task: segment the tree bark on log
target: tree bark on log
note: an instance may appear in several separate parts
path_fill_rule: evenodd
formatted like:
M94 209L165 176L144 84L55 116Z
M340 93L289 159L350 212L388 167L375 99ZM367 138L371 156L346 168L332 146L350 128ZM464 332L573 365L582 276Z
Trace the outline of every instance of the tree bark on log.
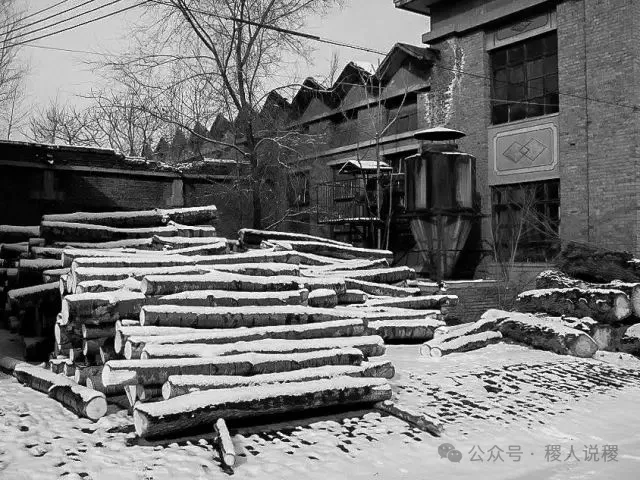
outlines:
M34 246L30 248L30 254L32 258L54 259L58 260L62 260L63 250L62 248L41 246Z
M618 280L625 282L640 282L640 270L638 262L631 253L611 251L573 242L567 242L562 250L556 263L558 268L563 272L572 277L591 282L599 282L603 283Z
M614 323L619 322L630 316L632 312L631 303L628 296L619 290L565 288L561 289L546 289L523 292L518 296L516 305L519 311L532 313L537 312L559 315L586 316L603 323Z
M248 263L244 264L230 264L226 265L222 264L213 266L211 267L216 271L243 275L256 276L300 276L300 270L298 265L283 263L255 263L257 264Z
M502 321L499 326L499 330L504 336L540 349L547 350L563 355L571 355L586 358L592 358L598 348L594 340L587 334L581 331L561 325L543 317L538 317L528 314L514 312L508 313L508 318Z
M386 250L381 250L339 245L313 241L290 241L270 240L269 242L278 249L290 250L347 260L364 259L384 259L389 262L393 262L393 252Z
M350 278L346 278L345 281L347 289L357 289L371 295L380 296L404 297L420 295L421 292L419 288L414 288L400 287L371 282Z
M183 292L175 294L158 297L154 298L154 304L161 305L200 306L218 306L222 307L227 306L235 307L250 306L271 306L302 305L306 304L309 292L305 289L277 292L265 292L260 295L250 292L219 290L203 290ZM333 290L330 291L335 294Z
M637 356L640 355L640 323L633 325L627 329L621 339L620 344L620 350L624 352L633 354Z
M152 240L152 244L157 249L168 249L168 253L173 250L192 248L198 246L206 246L212 255L218 255L230 253L227 239L223 237L218 237L199 235L190 235L189 232L182 232L182 234L176 235L167 235L161 234L153 235Z
M106 396L114 396L121 395L125 393L125 389L123 385L104 385L101 375L97 375L86 378L87 388L100 392Z
M46 303L56 305L59 301L59 286L56 281L51 283L42 284L26 287L13 289L8 292L8 301L12 310L16 312L30 307L34 307Z
M326 238L303 234L286 232L260 230L244 228L244 229L239 230L238 234L241 245L260 246L263 240L307 241L311 241L349 247L351 246L350 244Z
M343 376L360 377L373 377L391 379L395 374L395 370L390 361L382 361L378 362L364 362L359 366L348 365L326 366L269 374L263 374L251 376L226 376L188 375L171 375L162 387L162 395L165 400L197 391L219 389L227 389L241 387L258 387L262 385L298 382L314 380L329 379Z
M197 290L214 290L247 291L253 292L299 290L304 287L302 277L276 277L264 278L218 272L199 275L149 275L144 278L141 285L141 291L146 295L164 295Z
M346 260L339 263L334 263L330 265L316 267L311 269L312 272L317 275L331 275L337 272L344 274L344 272L357 271L372 269L389 268L389 262L383 258L384 259L366 260L359 259L357 260Z
M250 353L213 358L140 360L115 360L105 363L102 374L102 380L105 385L129 385L133 384L148 385L164 384L170 375L251 375L296 370L327 365L360 365L363 359L362 353L356 349L336 349L332 350L316 351L304 353L275 355Z
M143 327L138 324L137 325L127 326L120 326L116 325L114 343L114 347L117 354L123 354L125 345L128 338L141 336L145 337L171 335L181 335L189 333L194 333L199 331L199 329L175 327Z
M70 268L60 268L56 269L52 269L46 270L42 272L42 279L44 283L59 282L60 278L64 275L66 275L70 272Z
M160 305L148 305L141 308L140 320L141 326L168 326L198 328L228 328L270 326L313 323L356 318L366 318L370 317L364 311L361 317L355 309L329 309L300 306L274 306L267 309L255 306L247 307L203 307Z
M376 409L400 419L412 426L428 433L439 438L444 432L444 426L439 420L411 410L404 407L399 407L390 400L386 400L375 405Z
M13 375L16 367L21 364L30 365L21 360L20 360L4 355L0 355L0 371L7 374Z
M208 358L249 353L282 354L307 352L332 349L353 348L360 350L365 357L382 356L385 351L384 340L376 335L365 335L367 336L311 339L305 340L286 340L269 338L262 340L243 342L238 342L219 345L187 344L146 344L142 351L141 360L168 358Z
M135 332L130 329L124 329L117 333L115 341L116 351L124 354L125 358L130 359L140 358L141 353L146 344L163 345L171 344L175 345L190 344L216 345L240 342L248 342L269 339L294 340L359 336L364 334L365 330L364 321L357 319L349 319L298 325L289 325L266 327L256 327L249 329L223 329L203 330L191 329L191 332L158 333L158 331L173 329L177 327L136 327ZM181 328L177 330L189 330ZM148 331L151 335L145 335Z
M496 343L502 340L503 336L500 332L490 331L483 331L483 332L465 335L445 341L440 337L422 345L421 350L421 354L425 356L438 357L453 353L466 352L482 348L488 345Z
M443 343L458 339L465 336L474 335L494 330L496 330L501 322L509 317L509 312L505 312L500 310L490 309L482 315L478 321L453 327L441 327L444 331L438 335L440 328L434 331L434 338L421 347L421 354L425 356L430 356L430 351L432 346L436 346Z
M335 291L331 289L317 289L310 292L308 296L308 305L312 307L325 308L331 308L335 307L338 303L338 299Z
M441 320L442 316L439 310L415 310L392 307L372 306L363 306L359 307L338 307L333 310L345 313L349 313L350 318L361 318L370 321L382 321L386 320L391 321L424 320L426 319Z
M592 283L572 278L557 270L547 270L540 273L536 278L536 289L547 289L568 288L618 290L626 294L630 299L633 312L636 316L640 316L640 283L632 283L615 280L608 283Z
M126 290L132 292L141 292L141 283L140 281L130 277L125 279L112 281L102 280L96 280L81 282L76 285L71 285L71 282L68 283L68 289L70 293L80 294L89 293L100 293L113 292L119 290Z
M174 224L168 226L141 228L122 228L80 223L42 221L40 226L41 234L49 243L58 242L74 242L78 243L83 242L91 243L96 242L111 242L123 240L134 240L151 238L155 235L167 237L205 237L216 238L216 227L192 227Z
M134 410L134 422L137 434L144 438L168 436L205 424L211 424L220 418L233 419L251 417L340 405L359 404L370 404L386 400L391 397L391 389L385 379L341 377L328 380L320 380L277 385L265 385L258 389L250 387L198 392L161 402L149 404L137 404Z
M214 430L217 437L217 441L220 452L220 456L223 463L229 467L235 466L236 458L235 450L229 431L223 418L218 418L214 425Z
M27 242L31 238L40 236L40 226L24 226L4 225L0 225L0 243L8 243Z
M95 326L84 324L82 324L81 329L82 334L82 338L87 340L92 339L105 338L114 337L115 333L115 327L111 325L105 326L103 325L99 326Z
M366 270L357 270L341 272L333 272L333 275L338 276L343 276L347 279L364 281L374 283L379 283L390 284L399 282L410 279L415 278L415 269L404 266L402 267L385 268Z
M139 401L144 402L148 402L156 400L162 399L162 385L147 386L137 385L136 388L136 397Z
M124 228L139 228L161 226L171 221L187 225L209 224L218 220L218 214L215 206L205 206L201 207L195 207L171 209L158 209L139 211L109 212L77 212L69 214L51 214L42 216L42 221L55 222L85 223Z
M100 356L100 347L109 339L105 338L99 338L95 339L87 339L83 340L82 352L85 358L94 358Z
M301 265L312 266L327 266L340 264L346 262L342 260L309 253L305 253L296 251L279 250L275 253L285 253L294 254L299 257L299 262ZM261 249L261 251L269 251L265 249Z
M146 297L141 293L122 290L113 292L72 294L65 296L62 302L60 325L75 324L88 324L92 325L111 324L122 318L128 318L138 316L142 307L147 301ZM100 331L106 328L102 326L92 331ZM85 328L82 333L90 331ZM97 337L84 337L88 339Z
M374 306L382 306L413 309L438 309L449 306L454 306L458 304L458 296L452 295L430 295L426 296L384 299L372 299L367 302L367 305Z
M368 295L361 290L355 289L348 289L345 293L338 295L338 303L342 305L363 304L368 300Z
M420 320L390 320L368 321L368 333L378 335L388 342L396 342L400 341L404 342L411 341L411 342L424 341L432 339L436 328L445 325L443 321L431 319L424 319Z
M71 276L72 286L84 282L100 280L101 281L113 281L122 280L130 278L140 281L146 276L155 275L167 276L178 275L199 275L207 273L211 273L212 269L202 266L197 266L185 265L187 266L165 267L129 268L89 268L79 267L71 272Z
M94 421L96 421L107 413L107 402L103 393L75 384L77 385L53 385L48 392L49 396L60 402L73 412L79 416L88 418Z
M89 365L81 366L77 365L74 374L74 381L81 385L86 385L86 382L89 377L99 376L102 374L102 370L103 366L87 366Z

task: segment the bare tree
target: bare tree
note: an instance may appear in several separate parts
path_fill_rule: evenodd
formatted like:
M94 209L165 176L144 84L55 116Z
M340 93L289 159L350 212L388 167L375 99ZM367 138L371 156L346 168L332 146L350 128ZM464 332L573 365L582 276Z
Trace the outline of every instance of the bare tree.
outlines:
M90 126L91 121L87 112L66 104L61 104L56 97L47 107L36 110L31 116L29 120L29 132L25 135L33 141L45 142L53 144L78 145L81 146L99 146L91 131Z
M20 122L24 97L24 81L28 71L28 66L20 60L19 55L20 47L16 45L14 38L18 35L17 30L22 22L23 12L16 5L16 0L0 0L0 121L3 131L3 136L9 139L18 126Z
M182 83L197 82L211 92L212 103L202 105L233 120L235 141L214 140L217 144L228 149L238 160L248 163L248 174L243 176L243 189L250 197L253 227L261 228L264 220L263 204L267 204L275 187L273 167L287 165L282 160L283 153L292 151L294 132L285 132L282 125L272 117L268 123L261 114L263 104L273 87L270 83L272 76L278 72L287 53L305 53L305 45L299 37L290 35L290 31L297 31L302 27L307 16L323 12L341 0L268 0L259 2L244 0L157 0L149 10L151 21L140 35L137 52L107 62L107 66L116 71L134 85L146 84L138 73L152 69L156 80L163 77L158 72L169 69L180 72L180 76L167 84L154 86L159 91L169 92ZM168 102L156 109L159 115L194 134L195 118L186 119L181 115L184 106L180 97L177 102Z

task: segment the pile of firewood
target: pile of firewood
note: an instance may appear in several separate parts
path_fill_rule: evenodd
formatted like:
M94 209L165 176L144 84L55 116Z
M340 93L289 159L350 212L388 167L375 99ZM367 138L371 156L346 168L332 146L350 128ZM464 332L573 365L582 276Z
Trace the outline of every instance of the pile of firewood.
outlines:
M394 375L393 364L374 360L385 352L385 341L424 341L433 338L435 329L444 326L458 297L442 294L434 284L433 291L407 286L416 276L408 267L391 267L392 252L359 248L345 243L307 235L242 229L236 242L216 237L213 226L142 227L131 218L142 211L126 214L77 214L44 218L40 229L49 250L58 249L61 271L55 292L62 301L54 328L54 352L48 364L49 372L27 364L15 367L16 376L25 383L49 393L77 413L93 419L103 414L102 398L124 397L132 410L137 433L143 437L171 436L203 424L213 426L219 418L234 419L348 404L378 404L388 412L397 409L384 402L392 396L387 379ZM174 237L160 234L179 230Z

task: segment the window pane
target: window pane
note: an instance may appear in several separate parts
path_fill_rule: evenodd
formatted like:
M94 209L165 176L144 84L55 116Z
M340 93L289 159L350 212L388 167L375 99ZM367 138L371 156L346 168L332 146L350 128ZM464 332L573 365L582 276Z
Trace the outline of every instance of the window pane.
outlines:
M543 78L537 78L529 81L527 85L527 98L531 98L541 96L545 93L544 86L547 85L543 82Z
M521 44L512 47L508 49L507 54L508 52L508 63L511 65L523 62L524 56L524 46Z
M500 100L506 100L507 98L507 87L506 83L504 84L500 84L495 86L494 89L494 98Z
M499 51L495 51L492 55L492 66L494 69L502 67L506 65L507 59L507 55L506 50L497 50Z
M559 111L559 97L557 93L553 93L551 94L545 95L544 99L545 103L545 113L554 113Z
M515 121L520 120L526 118L526 106L522 104L511 104L509 112L509 121Z
M557 35L555 34L551 34L553 35L548 35L544 37L544 49L546 54L557 52Z
M544 76L543 65L543 60L541 59L531 61L527 62L527 77L530 79Z
M546 93L553 93L558 92L558 76L556 75L549 75L544 78L544 88Z
M539 116L544 114L544 97L536 97L528 99L527 112L527 117Z
M552 56L545 57L544 60L544 73L547 74L554 74L558 72L558 64L557 55L550 55Z
M496 124L504 123L508 122L508 104L495 104L493 108L493 123Z
M524 81L525 75L524 70L524 66L520 65L521 66L516 66L509 69L509 82L512 83L519 83Z
M527 59L533 59L542 56L545 48L544 43L544 38L538 37L527 42L526 47L526 55Z
M523 100L525 97L525 92L524 83L518 84L512 84L508 86L508 100Z

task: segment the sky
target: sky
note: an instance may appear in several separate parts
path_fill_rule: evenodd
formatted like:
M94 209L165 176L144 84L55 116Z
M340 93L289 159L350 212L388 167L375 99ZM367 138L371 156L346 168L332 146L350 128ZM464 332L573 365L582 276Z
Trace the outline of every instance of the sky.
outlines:
M396 9L392 0L345 0L343 9L335 9L326 16L309 18L305 31L321 37L359 45L386 52L397 42L419 45L421 36L428 28L428 17ZM100 82L100 77L93 72L87 61L97 59L96 55L54 51L31 47L25 47L22 54L31 66L26 87L29 105L44 106L56 98L62 103L68 102L82 104L83 100L77 97L88 92ZM140 9L134 9L125 13L38 41L35 45L95 52L107 51L114 53L125 50L128 44L127 35L131 25L139 21ZM294 59L283 68L283 76L302 78L312 75L321 78L326 76L332 55L335 50L340 58L340 68L352 60L364 61L376 64L382 59L379 55L313 42L315 48L312 65L303 59ZM34 12L54 4L60 0L24 0L28 12ZM125 0L124 2L91 14L86 19L132 4L134 0ZM56 9L36 17L32 21L82 2L78 0L73 0ZM65 24L38 33L42 34L62 28ZM107 3L107 0L98 0L95 5ZM59 17L48 21L54 23ZM68 23L77 23L80 19ZM80 10L66 15L72 15Z

